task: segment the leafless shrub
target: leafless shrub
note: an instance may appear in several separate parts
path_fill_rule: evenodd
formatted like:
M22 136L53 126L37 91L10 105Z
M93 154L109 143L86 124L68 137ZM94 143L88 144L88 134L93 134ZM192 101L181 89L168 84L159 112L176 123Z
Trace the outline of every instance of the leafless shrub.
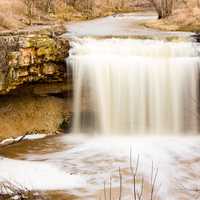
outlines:
M34 15L34 12L35 0L24 0L24 1L26 8L26 14L29 20L28 24L31 25L32 25L32 19Z
M156 183L158 175L158 169L154 167L153 161L152 163L150 181L149 185L150 185L149 193L147 194L145 194L144 187L145 189L144 177L140 175L139 174L139 165L140 159L138 155L137 160L135 166L133 165L132 154L130 151L130 173L132 177L131 192L131 194L130 195L132 200L144 200L146 199L151 200L155 200L156 198ZM123 177L120 167L119 169L119 194L116 200L123 200ZM106 189L106 184L104 181L104 200L114 200L114 198L112 196L112 178L110 178L109 185L109 195L107 194ZM137 182L140 181L141 183L138 188L138 186ZM108 195L110 197L107 199Z

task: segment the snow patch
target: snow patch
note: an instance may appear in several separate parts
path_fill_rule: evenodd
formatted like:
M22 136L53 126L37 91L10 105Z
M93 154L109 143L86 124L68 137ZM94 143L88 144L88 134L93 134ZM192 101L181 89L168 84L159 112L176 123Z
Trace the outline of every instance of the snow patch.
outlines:
M32 161L22 161L4 158L2 156L0 159L0 182L9 181L11 184L18 185L23 188L25 188L29 190L57 190L77 188L81 187L86 184L84 179L78 175L73 175L66 173L60 169L51 164L46 163L42 162Z
M21 139L26 140L32 140L41 139L47 137L47 135L45 134L29 134L31 135L21 136L20 136L16 138L8 138L0 142L0 145L6 145L14 143L21 140Z

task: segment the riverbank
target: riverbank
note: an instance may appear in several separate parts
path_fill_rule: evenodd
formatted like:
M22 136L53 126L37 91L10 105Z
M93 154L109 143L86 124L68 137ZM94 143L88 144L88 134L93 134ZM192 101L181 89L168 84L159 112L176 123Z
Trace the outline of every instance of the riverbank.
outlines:
M111 2L104 0L94 0L92 3L87 1L82 0L72 1L59 0L45 1L30 1L16 0L10 1L0 0L0 30L13 30L22 29L26 28L31 25L38 25L43 26L47 25L62 24L71 21L79 21L97 18L111 15L117 13L121 13L132 12L145 9L150 4L144 5L135 1L130 1L128 0L123 2L115 0Z
M164 31L181 31L194 32L199 33L200 31L200 8L194 7L196 8L179 9L175 10L173 14L167 18L165 19L158 20L154 20L147 22L142 23L145 27L150 28L156 29Z

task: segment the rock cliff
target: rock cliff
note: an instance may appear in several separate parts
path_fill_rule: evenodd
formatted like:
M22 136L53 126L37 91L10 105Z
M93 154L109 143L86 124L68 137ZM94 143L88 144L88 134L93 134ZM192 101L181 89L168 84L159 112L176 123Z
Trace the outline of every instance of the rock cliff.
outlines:
M34 132L44 132L50 134L55 133L63 127L68 127L65 122L69 122L71 118L71 114L72 75L71 71L66 66L65 60L68 55L69 49L70 47L68 39L60 36L61 32L57 31L41 30L43 31L33 32L24 31L15 33L13 32L4 32L0 33L0 139L21 135Z
M25 83L36 82L59 82L64 80L67 76L67 72L65 62L65 58L68 56L69 44L68 40L64 38L52 35L52 34L48 32L46 33L33 33L25 35L8 35L0 37L1 43L1 55L2 57L0 65L0 94L7 94L12 90Z

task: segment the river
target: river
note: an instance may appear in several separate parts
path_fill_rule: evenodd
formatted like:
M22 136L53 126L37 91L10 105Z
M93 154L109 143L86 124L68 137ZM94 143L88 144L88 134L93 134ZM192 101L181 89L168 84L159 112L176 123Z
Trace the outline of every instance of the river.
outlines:
M72 68L74 79L74 119L72 133L65 135L36 140L29 140L7 148L1 151L0 170L0 179L12 181L22 186L32 190L52 191L58 195L57 199L109 199L111 194L111 199L119 199L120 193L123 199L134 199L134 191L139 195L142 189L142 199L180 200L193 199L199 193L194 190L200 186L200 166L199 107L199 87L200 45L192 40L192 33L176 32L163 32L145 28L140 24L148 20L156 19L153 13L139 13L112 16L85 22L69 23L67 36L71 41L70 55L66 60L68 66ZM157 177L153 185L154 195L151 199L152 183L153 177ZM133 172L137 169L137 175L135 181Z

